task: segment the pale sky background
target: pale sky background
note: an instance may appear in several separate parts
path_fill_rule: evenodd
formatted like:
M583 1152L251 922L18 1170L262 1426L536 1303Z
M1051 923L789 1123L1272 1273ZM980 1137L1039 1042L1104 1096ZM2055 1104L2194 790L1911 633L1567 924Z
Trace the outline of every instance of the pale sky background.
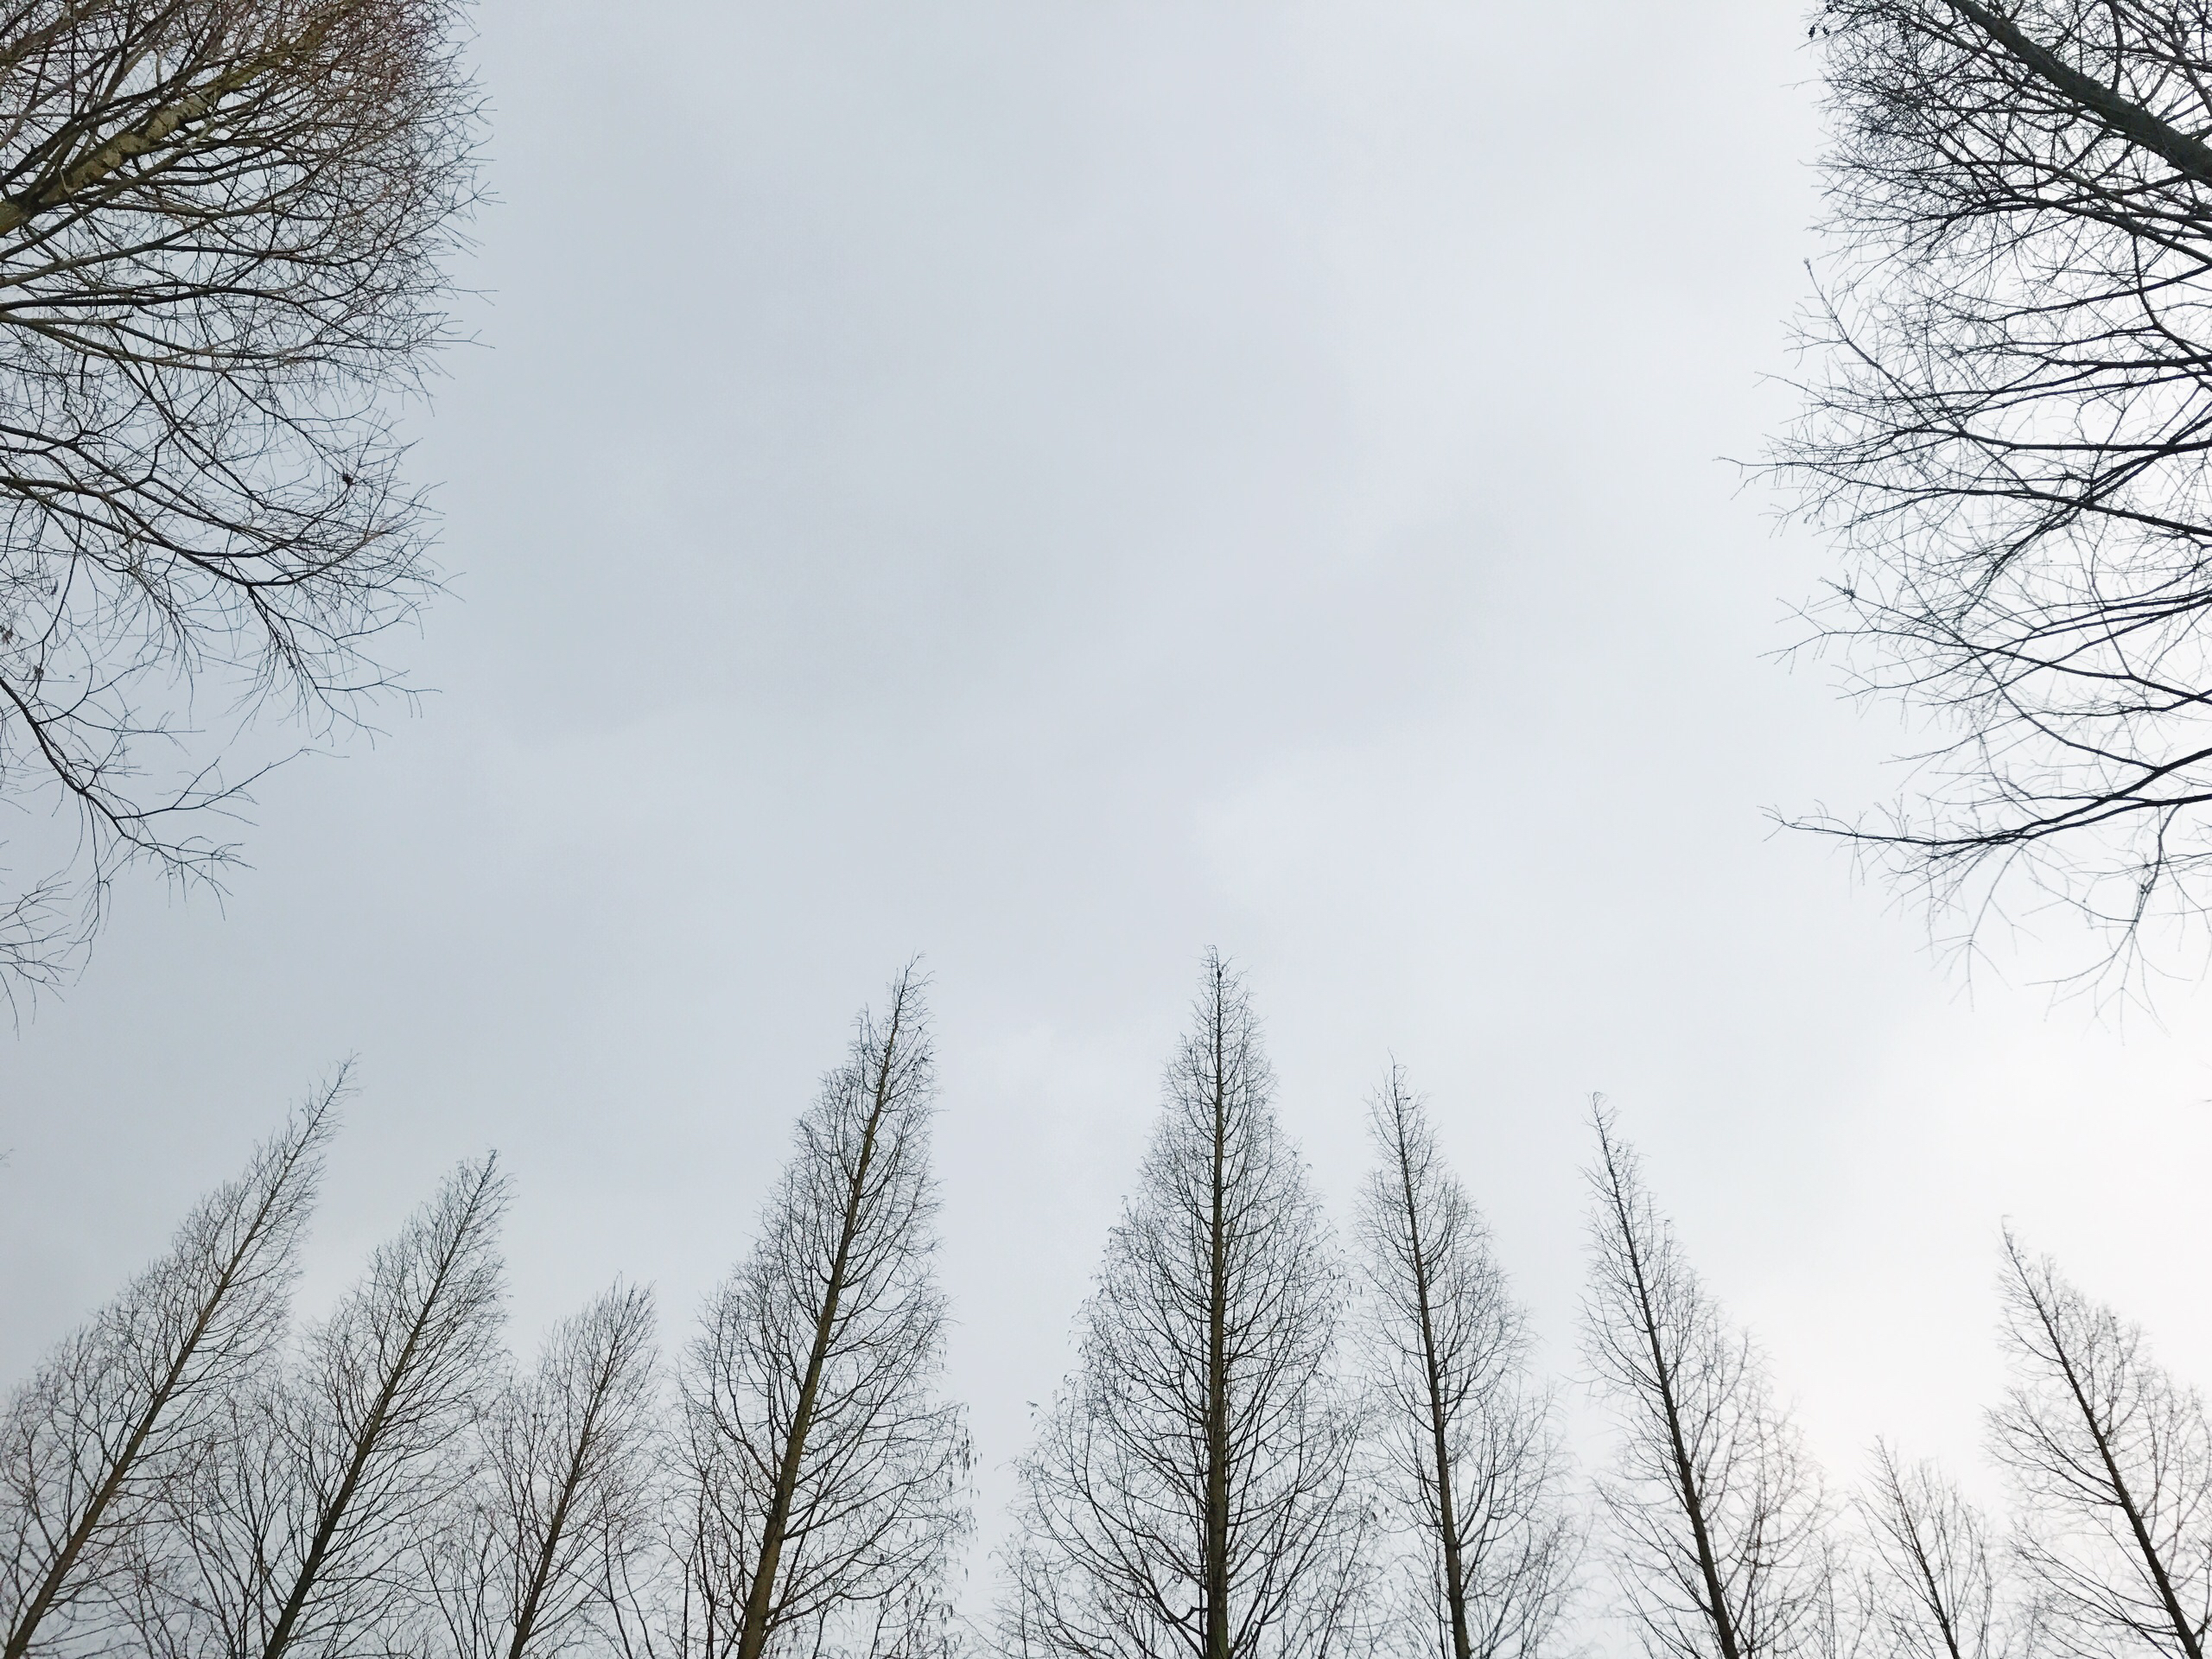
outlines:
M619 1274L655 1284L671 1347L746 1243L797 1110L899 963L921 951L936 977L951 1385L974 1408L986 1537L1146 1134L1207 945L1247 967L1281 1077L1281 1108L1341 1218L1364 1162L1361 1101L1394 1052L1426 1091L1558 1370L1573 1372L1589 1091L1605 1090L1707 1279L1760 1337L1815 1449L1840 1483L1877 1433L1972 1464L1999 1380L1992 1280L2003 1217L2150 1327L2164 1357L2212 1382L2202 1181L2212 1144L2212 1022L2191 986L2120 1027L2048 1005L2031 945L1967 991L1832 848L1770 830L1764 810L1869 799L1896 734L1771 661L1826 556L1734 469L1788 410L1785 319L1805 292L1819 130L1797 11L1759 3L491 3L478 42L494 121L467 326L415 461L442 489L453 592L399 654L434 696L379 742L272 781L226 906L128 882L87 974L0 1046L0 1375L10 1378L159 1248L178 1217L345 1054L362 1084L334 1156L302 1302L321 1307L457 1157L496 1146L520 1182L507 1236L517 1346Z

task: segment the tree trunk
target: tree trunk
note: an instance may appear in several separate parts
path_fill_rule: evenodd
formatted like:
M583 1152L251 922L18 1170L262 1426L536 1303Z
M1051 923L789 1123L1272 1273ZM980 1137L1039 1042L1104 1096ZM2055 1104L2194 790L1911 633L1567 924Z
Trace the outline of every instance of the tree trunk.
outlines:
M1726 1603L1702 1498L1683 1436L1675 1371L1665 1357L1645 1270L1642 1243L1633 1220L1621 1200L1617 1179L1614 1186L1616 1215L1635 1278L1642 1336L1649 1351L1669 1437L1669 1448L1706 1592L1708 1613L1723 1659L1740 1659L1738 1636ZM1611 1145L1605 1144L1605 1152L1609 1168L1613 1160Z
M1205 1659L1230 1659L1228 1548L1229 1515L1226 1239L1225 1234L1227 1109L1222 1020L1223 969L1217 963L1212 1001L1213 1128L1210 1229L1210 1302L1208 1318L1207 1466L1203 1543Z
M2027 37L2014 23L1972 0L1946 0L1954 11L1965 17L2012 58L2069 99L2089 111L2108 128L2131 142L2153 152L2200 185L2212 187L2212 148L2183 134L2112 88L2065 63L2050 51Z
M1402 1130L1398 1144L1400 1172L1404 1195L1427 1389L1439 1502L1438 1516L1455 1659L1472 1659L1468 1624L1461 1540L1458 1530L1453 1486L1454 1471L1450 1453L1432 1303L1429 1268L1421 1241L1419 1211Z
M386 1370L377 1400L354 1440L353 1452L336 1494L319 1517L312 1541L263 1651L263 1659L281 1659L289 1648L308 1599L320 1580L339 1528L351 1507L370 1462L380 1447L389 1414L403 1384L409 1381L424 1331L439 1308L441 1297L458 1262L474 1242L474 1228L466 1220L454 1230L438 1261L436 1271L417 1309L398 1357ZM469 1205L472 1212L489 1198L493 1189L493 1165L486 1160L478 1177Z
M301 1160L311 1155L322 1141L321 1128L346 1086L343 1070L302 1124L291 1132L294 1144L265 1189L251 1225L224 1265L187 1333L80 1518L10 1632L4 1648L4 1659L23 1659L37 1630L143 1453L159 1421L184 1383L186 1374L246 1264L263 1241Z
M848 1193L840 1235L791 1424L779 1462L769 1510L764 1520L761 1544L747 1598L738 1649L739 1659L760 1659L772 1630L774 1588L807 1438L845 1284L850 1252L875 1148L877 1133L888 1101L891 1076L905 1006L903 998L893 1004L889 1027L880 1058L871 1109Z

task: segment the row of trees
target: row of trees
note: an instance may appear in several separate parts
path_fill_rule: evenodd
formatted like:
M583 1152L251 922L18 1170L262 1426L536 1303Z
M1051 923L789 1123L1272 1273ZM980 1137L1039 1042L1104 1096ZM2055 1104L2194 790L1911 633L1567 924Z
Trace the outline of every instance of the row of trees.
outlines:
M756 1246L713 1297L694 1339L664 1368L648 1293L618 1283L554 1331L533 1369L518 1372L503 1351L498 1229L507 1187L490 1158L459 1166L323 1320L295 1332L287 1301L344 1080L322 1092L184 1224L171 1250L49 1357L0 1419L0 1623L6 1658L121 1650L182 1659L382 1653L510 1659L580 1649L683 1659L810 1652L929 1653L944 1621L939 1587L966 1525L964 1417L938 1390L944 1306L931 1272L931 1053L915 982L897 984L885 1017L861 1020L849 1053L798 1124L798 1150L770 1199Z
M1612 1457L1584 1503L1484 1220L1441 1159L1421 1103L1394 1067L1370 1103L1375 1155L1347 1261L1272 1109L1272 1077L1243 987L1214 959L1168 1077L1166 1107L1080 1320L1077 1360L1022 1458L995 1618L986 1630L954 1617L950 1588L969 1532L967 1425L942 1384L946 1302L934 1274L933 1061L918 983L903 976L804 1115L753 1246L664 1364L647 1293L617 1284L556 1329L529 1370L503 1353L496 1233L506 1188L490 1160L461 1165L323 1320L296 1331L287 1301L341 1089L327 1089L186 1222L170 1252L52 1354L0 1416L0 1630L6 1659L124 1651L186 1659L403 1653L481 1659L592 1651L629 1659L942 1655L969 1641L1036 1659L1249 1659L1373 1653L1521 1659L1574 1650L1574 1612L1610 1600L1654 1658L2006 1659L2034 1650L2201 1659L2212 1611L2212 1440L2200 1402L2152 1363L2139 1335L2007 1238L2005 1332L2017 1384L1990 1420L2020 1509L2001 1533L1938 1471L1878 1447L1868 1490L1843 1502L1825 1492L1745 1334L1732 1326L1692 1268L1609 1115L1597 1114L1585 1362L1618 1427Z

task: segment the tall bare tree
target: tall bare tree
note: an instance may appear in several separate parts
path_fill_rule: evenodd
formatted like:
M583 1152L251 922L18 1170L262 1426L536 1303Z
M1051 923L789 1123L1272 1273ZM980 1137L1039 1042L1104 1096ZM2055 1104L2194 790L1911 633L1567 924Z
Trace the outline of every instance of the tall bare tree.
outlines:
M656 1357L652 1299L642 1287L616 1286L550 1333L533 1376L502 1388L484 1414L480 1484L460 1522L433 1533L424 1567L439 1593L449 1650L459 1659L540 1659L592 1642L602 1617L651 1539Z
M461 1166L393 1240L377 1249L364 1279L309 1337L302 1362L283 1376L234 1393L228 1441L191 1489L178 1495L162 1548L150 1565L137 1642L163 1659L297 1659L382 1649L424 1616L431 1596L419 1567L424 1541L475 1473L468 1437L497 1350L502 1274L494 1241L506 1188L490 1158Z
M1208 958L1192 1029L1168 1070L1166 1109L1083 1315L1078 1371L1043 1419L1037 1444L1022 1462L1004 1636L1018 1653L1123 1659L1184 1653L1203 1659L1317 1659L1344 1651L1358 1630L1363 1518L1349 1488L1354 1433L1333 1378L1342 1277L1319 1207L1272 1110L1273 1078L1243 982L1217 956Z
M2083 1659L2134 1650L2202 1659L2212 1620L2212 1438L2199 1395L2175 1382L2149 1357L2141 1332L2064 1281L2048 1258L2032 1258L2009 1231L2004 1243L2005 1331L2018 1381L1990 1420L1995 1449L2013 1478L2022 1503L2018 1559L2037 1591L2046 1645Z
M1847 563L1815 618L1859 690L1923 711L1941 734L1886 818L1815 821L1857 842L1892 874L1977 923L2015 890L2055 893L2093 918L2121 964L2132 960L2145 924L2200 918L2212 874L2212 499L2203 463L2212 419L2212 317L2204 299L2212 244L2212 11L2192 0L1827 0L1816 12L1834 137L1827 172L1834 256L1804 341L1818 362L1803 420L1777 452L1809 515L1840 536Z
M1529 1377L1527 1324L1492 1254L1489 1228L1439 1154L1424 1105L1395 1064L1370 1105L1370 1128L1379 1158L1358 1212L1374 1315L1366 1322L1385 1419L1379 1437L1388 1454L1394 1508L1416 1545L1414 1580L1419 1603L1402 1624L1411 1650L1459 1659L1530 1659L1549 1649L1569 1590L1582 1541L1563 1497L1564 1462L1550 1395Z
M716 1296L681 1371L686 1409L683 1583L672 1643L680 1653L751 1659L793 1652L906 1656L928 1637L953 1546L966 1533L969 1445L963 1411L940 1391L946 1306L934 1274L936 1192L929 1156L936 1071L919 976L911 966L894 983L883 1014L862 1014L849 1052L798 1125L796 1150L769 1199L757 1246Z
M128 1596L147 1529L162 1515L165 1496L192 1478L219 1446L232 1396L265 1368L285 1331L299 1239L310 1212L345 1079L342 1071L258 1150L244 1174L212 1192L182 1224L170 1249L94 1320L67 1339L9 1403L0 1424L0 1620L5 1659L79 1648Z
M2024 1622L2005 1602L2002 1559L1980 1513L1933 1463L1901 1464L1888 1444L1877 1442L1871 1488L1857 1504L1872 1547L1866 1601L1878 1652L1898 1659L2005 1659L2024 1633Z
M1618 1136L1612 1116L1601 1104L1593 1109L1599 1156L1592 1170L1593 1273L1586 1307L1586 1357L1621 1427L1615 1464L1599 1488L1611 1527L1614 1563L1624 1604L1653 1659L1777 1659L1820 1650L1835 1629L1831 1574L1817 1484L1791 1426L1773 1404L1761 1361L1747 1336L1730 1328L1643 1184L1637 1156Z
M122 862L147 859L179 878L213 876L232 851L208 831L239 804L251 775L224 767L225 734L202 740L180 686L211 676L213 703L276 696L318 726L353 719L388 677L370 655L376 637L410 614L429 586L424 502L401 478L390 394L413 387L442 335L443 265L474 194L474 94L461 61L463 0L6 0L0 3L0 800L51 799L73 811L79 855L0 893L0 987L54 976L96 921L109 878Z

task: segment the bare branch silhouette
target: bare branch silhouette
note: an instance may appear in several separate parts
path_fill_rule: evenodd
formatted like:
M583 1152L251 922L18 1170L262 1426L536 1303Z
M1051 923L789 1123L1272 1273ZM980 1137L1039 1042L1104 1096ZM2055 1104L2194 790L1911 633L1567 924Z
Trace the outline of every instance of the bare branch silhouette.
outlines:
M245 718L273 696L318 731L356 720L391 678L370 654L378 636L410 616L431 585L424 499L401 479L391 397L415 387L443 336L444 265L474 194L475 95L461 62L461 0L16 0L0 8L0 803L47 802L75 821L75 849L50 877L35 870L0 906L0 982L50 982L97 925L109 881L124 863L149 861L180 880L214 880L235 855L221 828L243 805L260 763L225 764Z
M493 1240L507 1190L491 1159L461 1165L394 1239L377 1250L364 1280L310 1335L300 1363L234 1394L227 1440L191 1487L176 1493L162 1551L149 1565L137 1640L160 1659L283 1659L359 1651L394 1641L429 1607L432 1594L418 1567L424 1537L444 1520L475 1472L468 1434L496 1351L502 1274Z
M1355 1433L1332 1375L1342 1277L1322 1214L1272 1112L1273 1077L1243 983L1217 956L1208 960L1192 1031L1168 1070L1166 1109L1084 1313L1078 1372L1042 1420L1037 1443L1023 1460L1003 1637L1015 1653L1121 1659L1179 1653L1202 1659L1327 1659L1362 1637L1365 1518L1350 1487Z
M1872 1488L1856 1505L1873 1547L1866 1596L1869 1622L1881 1651L1901 1659L2005 1659L2026 1633L2027 1622L2006 1605L2002 1560L1982 1516L1933 1464L1902 1465L1888 1444L1877 1442Z
M946 1308L934 1276L936 1190L929 1158L935 1069L919 976L911 966L894 984L883 1015L862 1014L849 1054L798 1125L796 1149L769 1201L757 1247L716 1296L681 1371L686 1414L679 1505L682 1590L668 1642L676 1653L715 1659L810 1652L905 1657L928 1640L952 1549L969 1526L964 1495L970 1454L963 1411L939 1393Z
M1623 1601L1653 1659L1776 1659L1824 1650L1838 1625L1818 1486L1790 1425L1774 1407L1760 1360L1747 1336L1731 1331L1643 1185L1637 1156L1621 1139L1602 1104L1593 1109L1599 1158L1592 1170L1593 1274L1586 1313L1587 1362L1621 1422L1616 1463L1599 1491L1611 1526L1615 1571Z
M533 1376L499 1389L483 1415L479 1486L460 1522L432 1534L423 1569L440 1598L445 1637L455 1659L535 1659L599 1643L599 1622L619 1592L622 1571L652 1541L652 1459L657 1357L652 1298L641 1288L617 1285L550 1333Z
M2212 406L2212 328L2201 296L2212 245L2209 18L2202 7L2145 0L2036 0L2000 11L1970 0L1829 0L1818 10L1834 137L1827 168L1832 255L1800 340L1815 365L1802 420L1776 450L1777 472L1845 550L1845 569L1812 615L1860 696L1896 699L1929 719L1939 735L1886 816L1804 822L1852 840L1880 870L1959 922L1963 941L2024 899L2056 899L2085 914L2104 942L2097 973L2128 976L2144 965L2146 931L2202 919L2212 856L2202 807L2212 797L2211 655L2212 503L2202 464Z
M269 1363L285 1331L299 1240L311 1209L346 1081L343 1070L259 1150L245 1174L213 1192L184 1223L170 1250L89 1325L71 1337L10 1401L0 1425L0 1611L6 1659L74 1649L129 1597L148 1529L157 1522L170 1496L217 1452L232 1396Z
M2032 1258L2009 1231L2005 1241L2005 1332L2018 1381L1991 1418L1993 1443L2019 1491L2022 1519L2015 1548L2020 1568L2037 1589L2044 1644L2082 1659L2130 1649L2202 1659L2212 1613L2212 1438L2198 1395L2176 1382L2150 1359L2140 1332L2082 1296L2047 1259Z
M1565 1461L1549 1395L1529 1377L1526 1323L1492 1255L1488 1228L1439 1154L1425 1109L1395 1064L1371 1103L1371 1130L1380 1160L1363 1195L1358 1220L1374 1312L1365 1323L1385 1421L1381 1431L1396 1516L1416 1545L1410 1576L1414 1602L1395 1623L1410 1651L1458 1659L1533 1659L1552 1649L1583 1541L1564 1497Z

